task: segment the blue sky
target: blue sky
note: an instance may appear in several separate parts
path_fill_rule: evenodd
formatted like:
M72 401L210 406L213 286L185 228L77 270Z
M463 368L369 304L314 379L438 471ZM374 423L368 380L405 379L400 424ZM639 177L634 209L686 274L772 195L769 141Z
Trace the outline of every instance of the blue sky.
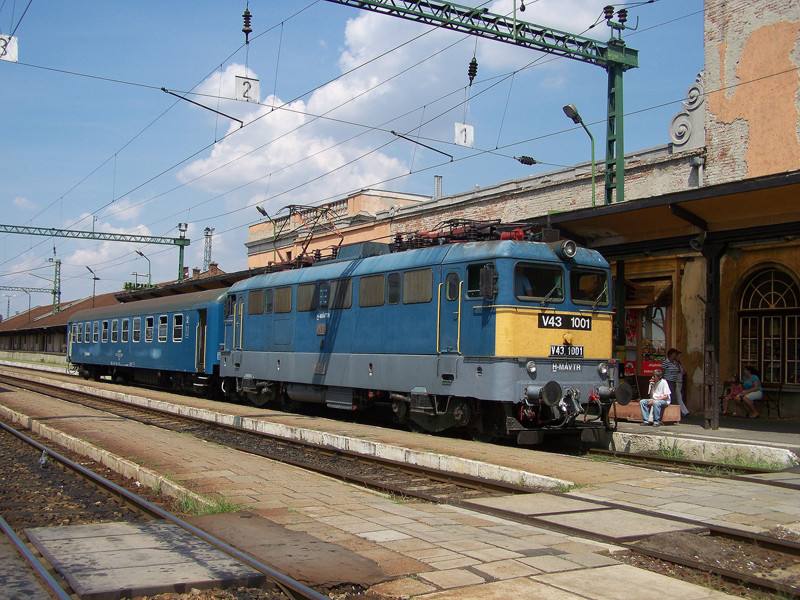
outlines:
M590 160L589 139L562 113L562 105L575 103L597 141L597 159L604 158L606 72L598 67L428 27L319 0L250 0L253 32L247 48L241 30L245 2L60 2L33 0L17 29L19 63L0 62L0 123L5 151L0 166L2 224L178 237L177 223L189 223L186 266L203 266L203 229L214 227L212 258L227 272L246 268L247 227L260 219L255 203L275 214L288 204L314 204L341 198L358 189L373 188L431 195L434 175L443 175L445 195ZM623 34L628 46L639 50L639 67L625 74L626 152L667 144L669 122L703 65L702 0L660 0L650 3L629 3L629 25L639 28ZM0 281L4 286L51 287L53 247L62 263L62 302L92 295L92 280L87 265L98 274L97 294L121 289L133 272L147 273L148 263L134 252L139 249L151 259L153 282L175 279L179 254L176 247L0 234ZM520 19L580 34L599 19L605 3L592 0L528 0ZM260 104L233 101L235 75L255 77L260 81ZM4 2L0 14L0 35L12 33L28 1ZM466 122L475 128L475 149L454 146L454 122ZM244 122L245 126L162 92L162 86ZM10 296L11 314L27 309L28 297L24 292L1 292ZM457 160L392 136L391 130L413 136ZM602 20L585 35L606 42L610 30ZM468 88L467 66L474 53L480 66L474 84ZM485 4L494 13L510 14L512 0ZM527 168L510 158L524 153L544 163ZM33 294L33 306L52 302L46 294ZM5 316L8 297L2 297L1 312ZM478 0L461 1L475 7Z

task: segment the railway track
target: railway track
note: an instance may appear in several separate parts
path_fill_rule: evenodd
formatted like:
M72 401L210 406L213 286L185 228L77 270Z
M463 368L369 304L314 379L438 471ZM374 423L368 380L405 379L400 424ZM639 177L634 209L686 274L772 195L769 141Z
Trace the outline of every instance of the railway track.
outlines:
M19 388L72 402L146 424L193 436L238 450L392 494L434 502L453 502L486 496L534 492L533 488L414 465L377 457L367 456L330 447L208 422L198 419L170 414L154 409L129 405L39 382L33 382L3 375L0 381Z
M460 505L506 518L578 536L598 539L627 547L633 552L719 576L731 581L739 581L763 590L770 590L787 595L797 595L797 588L793 580L780 577L767 568L770 563L782 565L800 563L800 548L797 543L766 536L754 536L745 532L710 527L705 523L663 515L656 512L648 513L653 517L672 520L697 527L698 532L684 534L683 547L701 546L710 542L720 547L735 545L746 566L748 554L757 554L767 548L775 559L758 560L764 567L759 574L747 569L734 570L704 563L685 553L669 551L661 536L644 536L640 539L622 540L618 538L608 538L564 524L556 524L533 517L477 506L469 501L489 496L536 492L534 489L441 472L383 460L378 465L373 458L316 445L300 444L293 440L265 437L261 434L206 423L131 406L120 406L117 402L90 397L66 399L153 425L187 433L235 448L364 485L408 497ZM618 509L632 511L631 507L607 502L595 502L598 510ZM64 398L66 390L37 388L37 392ZM13 384L35 391L30 382L17 381Z
M26 531L41 527L148 521L159 519L172 523L237 560L260 572L283 593L279 596L297 600L324 600L326 597L232 547L71 460L7 425L0 422L0 528L25 560L46 585L53 596L65 600L71 598L75 592L44 558L32 550Z

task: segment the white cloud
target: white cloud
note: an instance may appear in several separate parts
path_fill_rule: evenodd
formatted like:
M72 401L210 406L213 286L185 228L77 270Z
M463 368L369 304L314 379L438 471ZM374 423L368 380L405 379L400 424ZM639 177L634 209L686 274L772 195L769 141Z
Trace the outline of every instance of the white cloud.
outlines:
M32 211L37 210L38 206L25 197L15 197L12 202L15 208L22 210L28 211Z

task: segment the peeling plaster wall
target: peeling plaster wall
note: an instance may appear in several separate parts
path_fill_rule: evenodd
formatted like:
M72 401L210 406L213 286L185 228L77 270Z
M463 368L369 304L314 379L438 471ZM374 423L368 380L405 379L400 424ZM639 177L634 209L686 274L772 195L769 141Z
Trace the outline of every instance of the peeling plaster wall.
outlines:
M705 23L705 89L709 93L706 114L707 184L715 184L795 170L800 168L800 26L800 2L785 0L761 0L757 2L737 4L734 11L726 0L707 0Z

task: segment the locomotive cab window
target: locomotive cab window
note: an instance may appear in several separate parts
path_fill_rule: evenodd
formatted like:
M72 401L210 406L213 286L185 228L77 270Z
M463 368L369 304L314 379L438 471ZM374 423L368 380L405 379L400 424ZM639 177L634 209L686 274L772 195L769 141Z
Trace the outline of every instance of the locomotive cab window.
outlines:
M253 290L248 293L248 302L247 315L253 315L264 313L264 290Z
M129 330L130 322L127 318L122 320L121 335L121 341L126 344L129 340Z
M564 280L562 268L553 266L524 263L520 263L515 266L514 275L515 296L522 301L554 302L560 302L564 300Z
M137 344L140 340L141 330L141 321L140 317L133 318L132 341Z
M168 319L167 315L159 315L158 334L158 342L166 342L167 340Z
M493 263L480 263L478 264L471 264L467 266L467 287L466 296L469 298L481 298L481 272L484 267L488 266L493 267Z
M227 295L225 303L225 317L228 318L233 316L234 314L236 303L236 299L235 295Z
M117 343L119 338L119 323L116 319L111 322L111 343Z
M432 298L433 280L433 274L432 269L420 269L403 273L402 298L403 304L424 303L430 302Z
M107 320L102 322L102 329L101 342L103 343L107 343L108 341L109 322Z
M445 297L448 301L452 301L457 299L459 294L459 287L460 279L457 273L453 272L447 274L445 282Z
M154 324L154 317L150 316L145 318L145 342L149 343L153 341Z
M609 302L609 288L606 273L577 268L574 268L570 273L570 296L572 301L577 304L597 306L607 306Z
M173 317L173 331L172 342L181 342L183 338L183 314L174 314Z

